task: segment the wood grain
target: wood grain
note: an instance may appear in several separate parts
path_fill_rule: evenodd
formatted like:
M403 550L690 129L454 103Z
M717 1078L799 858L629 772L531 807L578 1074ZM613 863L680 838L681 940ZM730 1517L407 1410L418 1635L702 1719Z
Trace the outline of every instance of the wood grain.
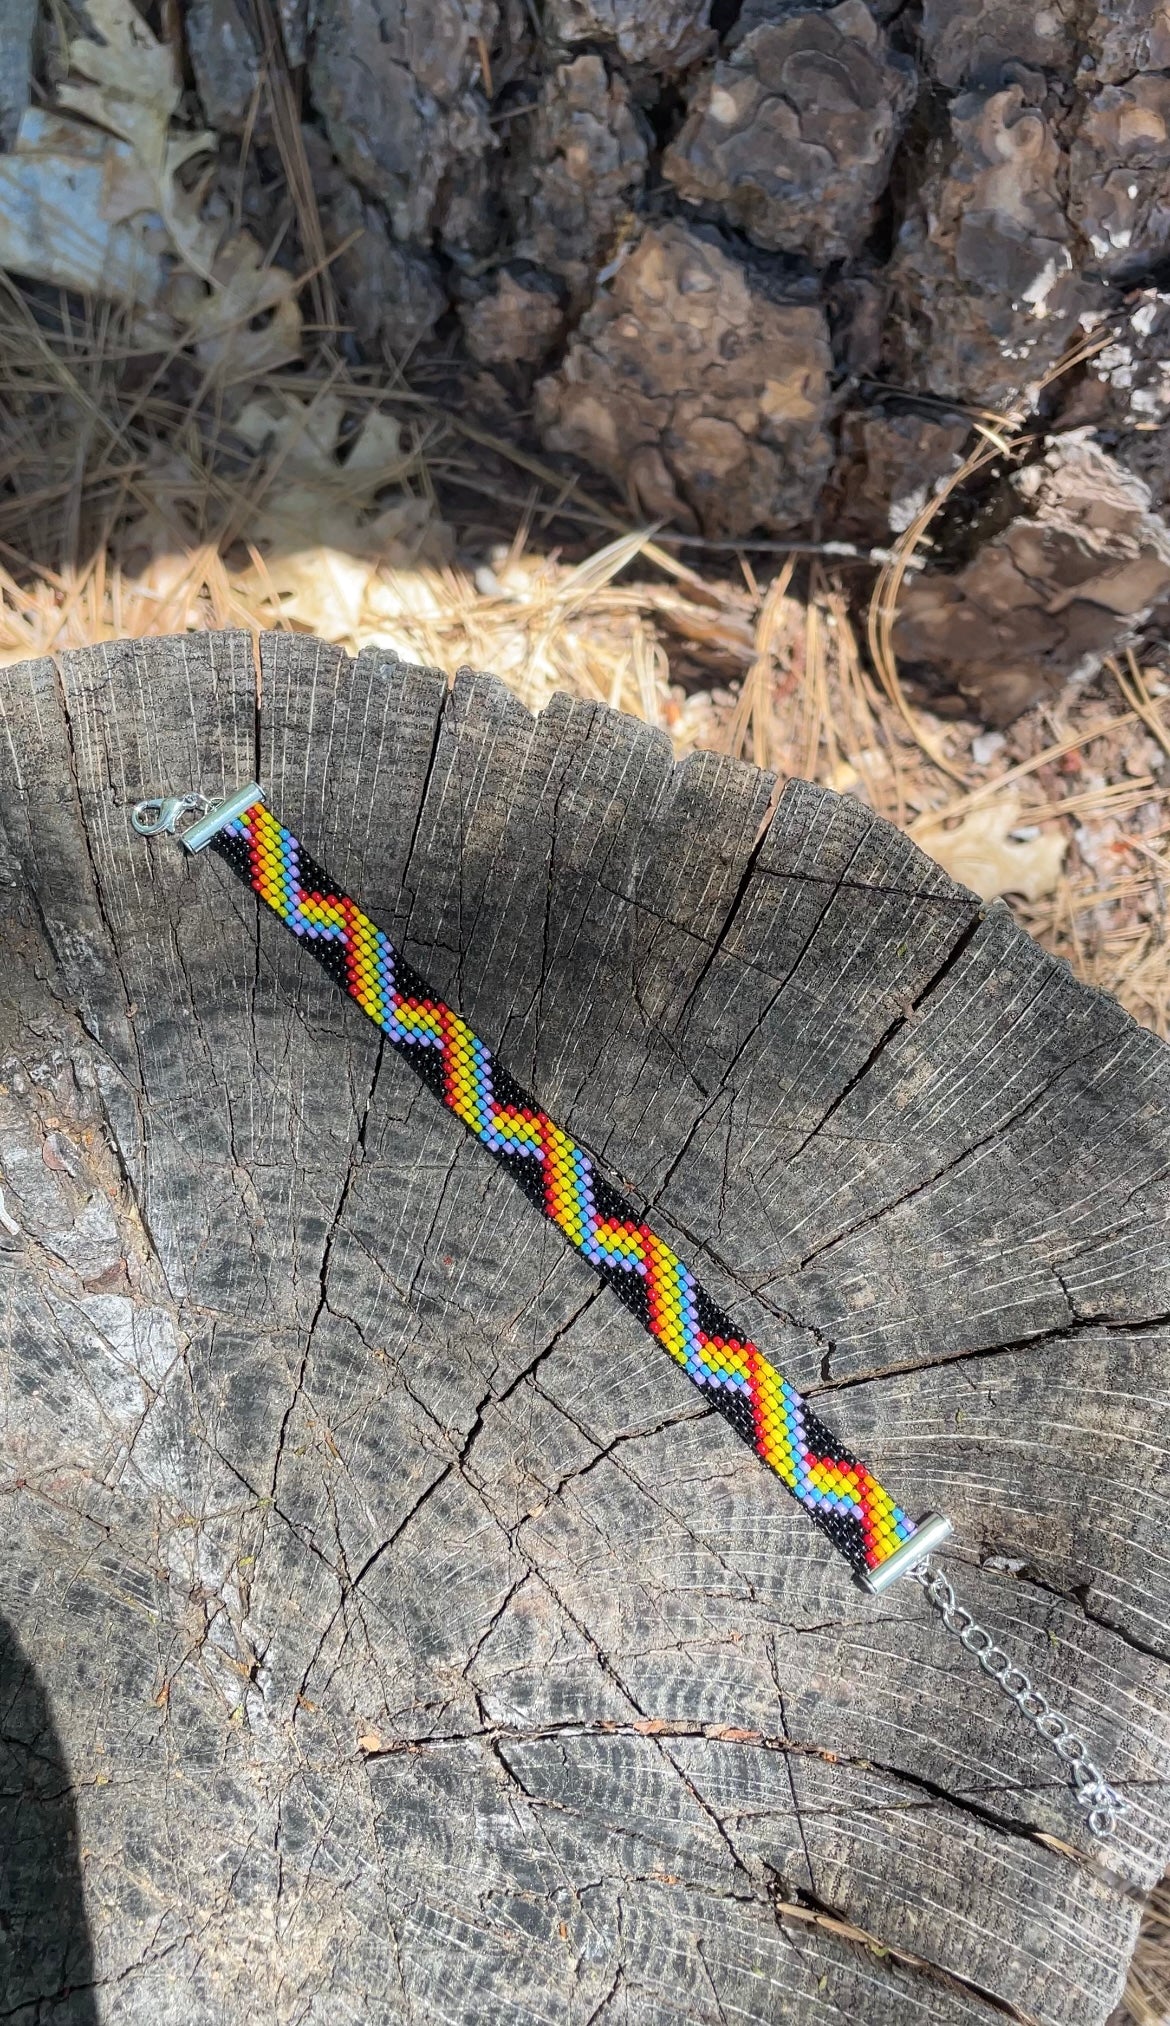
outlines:
M6 671L2 711L0 1183L20 1236L0 1232L1 1605L41 1683L73 1778L94 1971L71 1996L28 1912L0 1941L19 2026L379 2022L889 2021L1105 2021L1117 1998L1146 1888L1166 1864L1169 1745L1164 1403L1170 1366L1170 1053L856 803L792 782L775 803L770 777L707 753L676 767L664 737L608 711L559 699L535 720L490 676L431 672L283 637L229 636L111 646ZM217 864L132 835L128 807L145 792L234 786L258 771L277 811L665 1232L907 1504L951 1513L962 1596L1067 1710L1131 1803L1107 1866L1091 1852L1051 1758L908 1588L869 1601L793 1503L396 1056Z

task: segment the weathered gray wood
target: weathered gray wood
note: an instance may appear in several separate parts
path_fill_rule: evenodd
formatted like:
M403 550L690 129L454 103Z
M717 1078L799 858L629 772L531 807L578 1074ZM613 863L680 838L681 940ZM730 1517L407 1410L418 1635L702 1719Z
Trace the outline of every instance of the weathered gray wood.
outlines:
M1005 2008L1056 2026L1104 2020L1117 1996L1145 1888L1165 1864L1170 1733L1164 1519L1170 1054L856 804L790 784L767 827L771 779L708 754L676 767L664 738L607 711L558 700L536 721L489 677L457 680L284 637L263 643L263 709L249 642L232 635L112 647L7 671L3 695L5 982L0 1032L0 1178L21 1236L0 1235L1 1603L43 1685L76 1786L94 1990L63 1996L33 1917L0 1939L22 2026L358 2022L993 2021ZM236 783L258 768L278 809L513 1067L685 1245L701 1271L909 1503L953 1514L964 1596L1065 1704L1132 1801L1111 1873L1092 1860L1052 1761L910 1592L870 1603L797 1509L406 1068L219 868L131 836L127 806L144 791Z

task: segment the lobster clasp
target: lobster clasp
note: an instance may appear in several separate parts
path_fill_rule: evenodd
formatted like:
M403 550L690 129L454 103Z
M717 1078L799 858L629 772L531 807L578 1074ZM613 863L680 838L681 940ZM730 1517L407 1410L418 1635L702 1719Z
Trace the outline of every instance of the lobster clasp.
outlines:
M176 833L181 819L187 814L206 813L211 805L210 798L198 793L189 793L185 795L151 798L140 801L132 808L131 822L135 831L144 836Z
M178 836L186 850L196 853L202 850L220 831L263 799L263 788L254 780L222 802L200 793L144 799L135 804L131 813L131 824L138 834L149 837L170 833ZM198 819L180 831L182 818L194 815Z

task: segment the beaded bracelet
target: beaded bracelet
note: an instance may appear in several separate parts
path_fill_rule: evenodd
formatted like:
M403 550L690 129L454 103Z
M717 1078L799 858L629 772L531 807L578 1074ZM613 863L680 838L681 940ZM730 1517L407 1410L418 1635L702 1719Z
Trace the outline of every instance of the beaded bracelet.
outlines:
M690 1268L597 1168L595 1161L509 1074L461 1016L434 994L378 927L269 810L255 781L219 805L199 794L154 798L136 804L131 822L140 835L175 833L192 854L210 846L347 993L435 1094L497 1160L800 1503L874 1595L906 1574L918 1581L946 1624L1063 1760L1091 1835L1108 1837L1125 1805L1088 1756L1084 1742L964 1608L929 1554L953 1531L945 1516L931 1513L913 1522L864 1464L839 1442L795 1387L713 1301Z

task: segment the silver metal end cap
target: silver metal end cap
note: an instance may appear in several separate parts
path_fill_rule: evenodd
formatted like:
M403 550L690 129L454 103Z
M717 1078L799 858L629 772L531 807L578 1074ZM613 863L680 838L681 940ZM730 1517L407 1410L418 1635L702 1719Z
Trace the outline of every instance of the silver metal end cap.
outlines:
M914 1533L891 1555L875 1568L859 1575L860 1584L871 1594L881 1594L901 1577L911 1572L930 1552L953 1534L952 1524L943 1514L927 1513L917 1524Z
M201 819L181 833L181 842L188 852L197 852L203 849L212 838L230 822L263 800L263 790L259 783L253 781L227 800L211 809Z

